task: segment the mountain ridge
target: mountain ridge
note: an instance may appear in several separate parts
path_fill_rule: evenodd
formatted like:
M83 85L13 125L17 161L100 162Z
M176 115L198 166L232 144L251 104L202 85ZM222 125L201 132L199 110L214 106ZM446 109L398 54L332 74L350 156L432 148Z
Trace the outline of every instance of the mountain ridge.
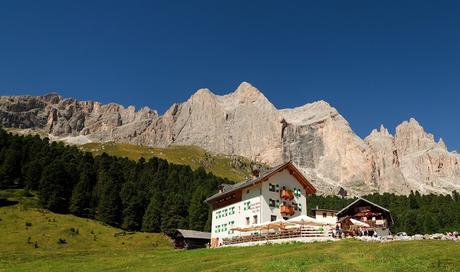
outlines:
M325 101L321 100L293 108L277 109L257 88L246 82L242 82L235 91L224 95L217 95L207 88L200 89L184 102L174 104L162 115L146 106L136 111L134 106L125 107L116 103L102 104L97 102L66 99L56 93L42 96L0 96L0 118L4 127L43 128L55 139L65 138L71 142L116 142L158 147L174 145L195 145L218 154L237 155L272 165L292 159L322 193L335 195L341 187L351 194L363 194L375 192L392 192L407 195L412 189L425 193L449 193L453 190L460 190L460 156L455 152L449 152L443 140L436 142L433 135L429 133L413 118L398 125L393 136L382 124L379 130L375 129L364 139L354 133L348 121L333 107Z

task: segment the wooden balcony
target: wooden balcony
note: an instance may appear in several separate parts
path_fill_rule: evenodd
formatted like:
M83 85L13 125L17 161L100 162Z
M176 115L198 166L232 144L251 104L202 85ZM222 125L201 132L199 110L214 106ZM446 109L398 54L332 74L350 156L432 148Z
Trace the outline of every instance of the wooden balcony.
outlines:
M283 199L291 200L295 198L294 197L293 191L285 189L282 189L280 192L280 197Z
M294 214L295 212L294 208L292 206L288 205L283 205L281 206L280 207L280 212L281 214L290 215L290 216Z

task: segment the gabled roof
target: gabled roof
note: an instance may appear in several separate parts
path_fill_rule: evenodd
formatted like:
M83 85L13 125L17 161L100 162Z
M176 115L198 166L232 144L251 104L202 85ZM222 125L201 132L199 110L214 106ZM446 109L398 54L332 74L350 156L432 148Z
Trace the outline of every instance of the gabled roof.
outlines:
M211 239L211 233L207 232L202 232L193 230L177 229L178 232L185 238L205 239Z
M277 173L287 168L294 174L306 190L307 192L312 194L316 192L316 190L313 186L294 165L291 160L287 162L276 166L265 172L261 173L258 177L253 179L249 179L239 183L231 185L225 184L224 191L217 193L210 197L206 199L206 203L220 197L228 194L251 186L260 182L263 182L267 180L272 176Z
M388 213L392 223L394 222L392 216L391 217L391 212L387 209L366 199L359 197L358 199L354 201L338 212L337 213L337 217L339 217L340 218L342 213L346 211L352 207L356 204L361 201L363 201L380 209Z

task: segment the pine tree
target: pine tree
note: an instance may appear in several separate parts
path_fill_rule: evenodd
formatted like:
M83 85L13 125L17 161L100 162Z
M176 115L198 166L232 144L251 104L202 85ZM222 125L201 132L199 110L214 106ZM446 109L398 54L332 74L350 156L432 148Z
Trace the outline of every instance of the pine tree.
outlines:
M161 192L157 191L158 192L154 192L151 198L148 206L143 217L142 229L143 231L156 232L160 232L161 228L163 209L162 210L163 198Z
M209 207L204 201L209 195L200 187L198 187L192 196L188 211L189 228L195 230L204 230L206 223L208 219Z
M102 177L104 180L102 184L101 193L98 205L97 212L97 218L102 221L110 225L115 226L120 226L122 217L122 205L120 197L120 191L121 187L118 178L120 177L118 171L114 168L110 168L110 175L106 173L102 173Z
M87 165L80 171L82 171L80 175L80 180L77 184L73 190L71 200L70 208L70 212L78 216L82 216L86 217L90 216L94 214L94 212L91 206L91 200L93 187L96 181L95 174L91 166Z
M65 170L64 163L59 160L53 162L44 169L40 182L39 193L40 202L44 208L48 209L52 211L57 212L64 213L68 211L69 201L71 196L72 188L69 177Z
M3 162L0 168L0 189L5 188L20 188L21 186L20 182L21 158L20 147L18 142L14 141L12 145L5 151L4 156Z

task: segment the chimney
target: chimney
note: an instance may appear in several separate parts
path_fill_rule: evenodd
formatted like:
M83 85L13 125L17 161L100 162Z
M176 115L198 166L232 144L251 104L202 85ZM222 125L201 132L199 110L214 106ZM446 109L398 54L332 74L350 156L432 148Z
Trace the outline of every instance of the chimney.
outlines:
M223 193L225 191L224 187L225 188L224 184L222 184L218 186L218 191L219 193Z
M260 173L260 170L258 169L253 169L252 172L252 176L254 179L259 177Z

